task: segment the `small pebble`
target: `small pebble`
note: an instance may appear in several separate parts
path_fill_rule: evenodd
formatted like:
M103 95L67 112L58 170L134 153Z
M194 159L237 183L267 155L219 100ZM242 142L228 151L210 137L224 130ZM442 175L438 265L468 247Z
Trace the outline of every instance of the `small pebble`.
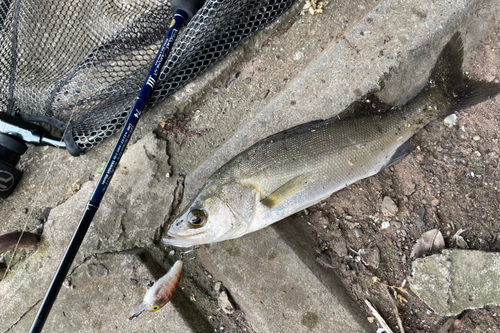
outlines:
M456 123L457 118L456 114L452 114L450 115L444 119L444 124L448 127L452 127L457 124Z
M474 136L473 139L474 141L478 141L482 139L481 138L480 136Z
M334 242L333 247L333 251L337 253L340 257L347 256L348 252L347 247L345 242L341 240Z
M331 257L327 252L323 252L319 254L318 254L316 258L317 261L322 265L326 267L333 268L332 265L333 262Z
M230 301L226 292L227 291L222 291L219 296L218 299L218 304L222 311L227 314L231 314L234 313L234 308Z
M361 229L358 228L354 229L354 230L356 237L361 238L363 235L363 231L362 233Z
M417 218L415 223L418 229L423 229L421 228L425 227L425 221L423 220L425 213L425 208L421 208L418 212L417 214Z
M391 217L395 216L398 212L398 208L394 201L390 197L386 196L383 199L382 203L381 210L384 216Z
M358 252L364 265L370 266L376 269L378 269L380 261L380 251L378 247L370 247L372 248L364 249L360 249Z
M251 82L251 78L247 77L246 79L245 77L244 83L246 84L250 84Z
M388 221L384 221L381 226L382 231L383 230L386 229L390 227L390 223Z
M71 280L67 278L66 278L63 283L63 286L67 288L70 288L71 286Z
M268 95L270 91L268 90L270 89L266 89L260 96L261 99L265 99Z

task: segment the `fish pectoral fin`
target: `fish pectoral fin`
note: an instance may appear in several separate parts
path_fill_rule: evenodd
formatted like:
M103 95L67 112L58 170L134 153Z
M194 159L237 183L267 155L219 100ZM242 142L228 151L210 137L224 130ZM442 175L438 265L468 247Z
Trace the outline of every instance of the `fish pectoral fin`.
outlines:
M309 175L301 175L292 179L276 190L268 196L261 201L262 204L270 208L272 208L278 205L291 196L296 193L306 184L309 179Z
M385 167L387 168L397 163L411 153L415 148L415 146L408 141L406 141L400 146L398 148L392 156L388 162Z

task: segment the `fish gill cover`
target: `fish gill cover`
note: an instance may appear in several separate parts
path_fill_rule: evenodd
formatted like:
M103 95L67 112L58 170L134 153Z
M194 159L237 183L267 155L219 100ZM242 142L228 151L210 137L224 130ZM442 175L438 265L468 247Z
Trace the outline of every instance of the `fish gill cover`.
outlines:
M158 50L172 18L167 0L108 0L104 1L90 0L52 1L30 0L1 0L0 5L0 113L15 114L26 121L46 123L63 132L69 122L68 132L64 138L68 151L75 156L90 150L122 127ZM156 105L215 64L243 41L257 32L291 6L294 0L206 0L204 6L180 34L165 66L148 105L148 109Z

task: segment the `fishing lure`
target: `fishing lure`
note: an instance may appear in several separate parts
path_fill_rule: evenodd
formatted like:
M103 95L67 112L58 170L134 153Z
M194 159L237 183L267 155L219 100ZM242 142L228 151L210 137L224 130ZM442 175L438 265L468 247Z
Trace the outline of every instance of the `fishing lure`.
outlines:
M135 308L131 313L129 320L137 317L145 311L156 312L168 303L172 297L180 281L183 267L183 262L178 259L166 274L155 282L151 288L146 293L142 303Z

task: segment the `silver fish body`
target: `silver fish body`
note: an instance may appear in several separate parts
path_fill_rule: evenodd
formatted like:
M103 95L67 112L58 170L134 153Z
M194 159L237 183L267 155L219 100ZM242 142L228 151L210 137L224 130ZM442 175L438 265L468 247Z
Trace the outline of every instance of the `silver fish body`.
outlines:
M163 240L165 244L184 246L215 242L238 237L265 227L328 197L333 193L359 180L370 176L403 157L410 152L407 141L418 131L434 119L487 98L473 88L467 88L468 97L472 97L471 102L464 102L464 98L452 99L457 93L448 90L450 86L448 80L449 70L437 66L430 81L418 95L401 108L393 108L380 114L361 116L352 115L345 119L337 118L301 125L269 137L257 143L228 162L210 177L197 197L181 214L171 226ZM454 80L463 80L461 73L462 51L460 35L456 35L442 53L442 58L458 52L460 75L452 75ZM490 95L500 90L497 85L486 89Z

